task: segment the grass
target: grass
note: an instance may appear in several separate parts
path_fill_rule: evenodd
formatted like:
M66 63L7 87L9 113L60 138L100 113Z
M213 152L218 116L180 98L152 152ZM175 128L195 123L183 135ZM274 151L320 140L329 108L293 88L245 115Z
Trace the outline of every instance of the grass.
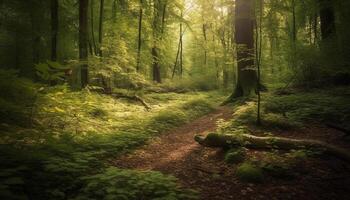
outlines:
M174 199L192 199L196 195L191 191L179 188L174 178L156 172L142 173L130 170L123 170L111 167L106 160L111 157L116 157L147 143L149 139L209 112L222 100L221 94L210 92L193 92L181 94L172 93L158 94L151 93L141 96L153 109L148 112L142 105L132 102L86 91L78 92L71 91L63 86L51 88L47 88L40 93L33 109L33 126L19 126L5 122L0 125L5 128L1 130L0 147L1 156L0 161L0 195L2 199L24 199L29 197L37 199L99 199L101 195L109 198L132 199L141 192L145 198ZM141 187L134 187L135 184Z

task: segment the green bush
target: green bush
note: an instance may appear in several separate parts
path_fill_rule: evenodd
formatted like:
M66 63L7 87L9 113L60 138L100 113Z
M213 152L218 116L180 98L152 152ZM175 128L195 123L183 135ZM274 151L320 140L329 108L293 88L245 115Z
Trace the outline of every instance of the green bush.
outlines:
M9 123L19 125L28 125L31 112L30 114L34 102L36 98L36 86L30 81L26 79L19 78L16 71L6 70L0 70L0 91L1 95L0 100L0 114L1 122Z
M238 177L241 181L246 182L259 183L263 181L264 177L262 170L258 167L250 163L246 163L248 162L242 164L237 168L236 173Z
M225 162L229 164L236 164L241 162L244 161L245 157L246 157L246 153L244 149L242 148L238 148L236 149L232 149L227 152L226 151L225 158Z
M298 123L312 120L322 122L331 122L342 123L347 124L350 120L350 102L346 92L338 93L344 90L341 90L334 94L328 93L330 92L320 90L316 92L310 93L302 93L283 96L271 96L267 102L266 100L263 104L264 109L266 112L279 114L285 116L287 120L293 121Z
M181 189L176 183L177 179L173 177L164 175L158 172L143 172L131 170L124 170L112 167L110 167L100 174L88 176L82 178L86 183L85 185L76 199L121 199L129 200L138 199L175 199L173 200L181 199L186 200L197 199L197 194L193 191Z

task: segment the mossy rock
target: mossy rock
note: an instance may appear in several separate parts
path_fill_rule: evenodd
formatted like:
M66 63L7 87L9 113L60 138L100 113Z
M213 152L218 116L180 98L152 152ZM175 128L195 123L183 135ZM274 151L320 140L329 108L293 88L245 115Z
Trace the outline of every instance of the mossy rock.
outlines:
M248 163L243 163L237 168L236 173L239 179L244 182L255 183L260 183L263 181L264 177L262 170L258 167L252 164Z
M237 149L232 149L228 151L225 155L225 162L229 164L236 164L244 161L246 156L246 154L245 149L241 148L235 148Z

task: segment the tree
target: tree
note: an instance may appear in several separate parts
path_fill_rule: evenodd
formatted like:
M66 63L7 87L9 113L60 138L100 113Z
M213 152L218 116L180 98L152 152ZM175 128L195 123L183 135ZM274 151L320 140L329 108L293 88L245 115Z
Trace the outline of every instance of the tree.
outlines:
M335 19L333 7L332 2L332 0L319 0L320 8L320 18L321 30L321 34L322 40L324 40L330 38L335 32Z
M95 38L94 25L94 0L90 0L90 28L92 43L93 47L93 51L96 56L97 54L97 47Z
M102 43L103 45L103 27L104 11L104 0L100 0L100 10L99 27L99 56L103 57Z
M152 61L153 81L154 81L158 83L161 83L161 75L159 61L160 63L160 44L164 25L163 20L164 4L163 0L154 0L154 11L152 29L153 27L153 40L152 55L153 61Z
M88 82L88 62L87 64L88 58L88 19L88 6L89 0L79 0L79 58L82 63L80 67L80 76L81 80L80 81L81 85L79 85L83 88L87 86Z
M136 69L139 73L140 69L141 59L142 37L142 29L143 13L143 0L140 0L139 18L138 31L138 43L137 60L137 64Z
M59 24L58 15L58 9L59 3L58 5L58 0L51 0L51 60L53 61L57 61L57 46L58 28L58 22Z
M253 15L254 7L253 0L236 0L235 15L236 13L235 22L235 36L237 47L237 81L235 89L233 93L230 98L233 98L243 96L247 96L251 94L257 87L257 76L256 71L254 67L254 24Z

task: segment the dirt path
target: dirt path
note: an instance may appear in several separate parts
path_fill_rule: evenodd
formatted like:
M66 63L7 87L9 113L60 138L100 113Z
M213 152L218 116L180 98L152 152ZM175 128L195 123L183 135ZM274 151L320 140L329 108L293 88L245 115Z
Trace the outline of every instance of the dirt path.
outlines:
M183 186L200 191L201 199L206 200L252 199L343 199L350 192L350 179L345 176L350 176L349 168L340 161L332 159L328 160L311 159L308 164L308 169L305 173L294 179L277 179L267 178L263 184L245 184L237 180L234 171L235 167L225 164L223 160L224 154L221 150L216 149L204 148L197 144L193 139L194 135L199 134L204 135L211 131L215 130L217 120L222 119L227 120L231 118L232 114L232 108L228 107L219 107L216 111L198 119L188 124L173 130L151 141L149 145L145 146L131 154L118 158L114 163L116 167L141 170L152 170L157 171L177 177ZM261 152L249 151L249 156L254 157L258 157ZM346 178L338 179L339 176Z

